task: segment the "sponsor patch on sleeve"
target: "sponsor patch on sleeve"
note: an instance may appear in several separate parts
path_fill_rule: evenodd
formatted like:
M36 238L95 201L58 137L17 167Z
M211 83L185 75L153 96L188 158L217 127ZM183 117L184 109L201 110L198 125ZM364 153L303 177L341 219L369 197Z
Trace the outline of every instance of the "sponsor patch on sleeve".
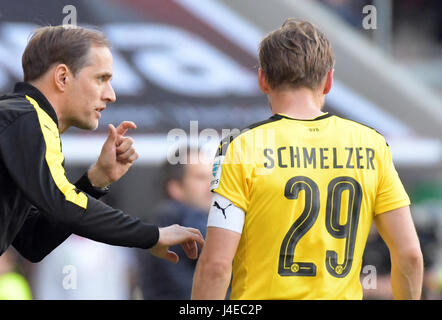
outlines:
M222 164L224 160L225 156L217 156L214 161L212 172L212 178L210 186L211 190L217 189L219 187L222 169Z

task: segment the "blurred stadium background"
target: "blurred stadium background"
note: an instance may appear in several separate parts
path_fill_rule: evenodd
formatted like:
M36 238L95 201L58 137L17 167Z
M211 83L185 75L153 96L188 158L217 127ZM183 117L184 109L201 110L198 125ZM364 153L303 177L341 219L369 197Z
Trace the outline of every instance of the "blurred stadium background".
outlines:
M162 194L157 182L162 178L158 168L173 143L166 138L172 128L180 128L190 135L190 121L198 120L198 132L210 127L217 130L239 128L271 116L266 99L260 92L256 83L257 47L262 36L280 26L287 17L307 19L322 29L333 44L336 60L334 87L326 102L327 111L367 124L385 135L390 146L397 169L413 202L412 210L422 243L426 267L424 299L438 299L442 298L442 76L442 2L437 0L207 0L44 0L0 1L0 93L11 91L14 83L22 80L21 56L30 34L37 26L62 24L68 13L62 9L69 4L76 9L78 25L96 26L105 32L113 44L114 66L113 85L117 95L117 103L107 106L97 131L88 132L72 129L62 136L68 177L75 180L95 160L106 137L108 123L117 124L124 120L133 120L139 128L132 133L140 158L127 175L112 186L112 192L104 201L146 220ZM58 299L91 298L138 299L132 254L129 249L116 248L110 255L103 247L93 244L74 261L90 262L77 277L88 278L90 287L77 296L67 289ZM53 255L60 251L58 260L53 258L44 268L24 262L11 251L12 261L0 257L0 265L10 264L27 279L34 298L54 297L46 293L41 284L56 276L59 287L65 275L57 265L66 266L60 248ZM363 29L365 5L374 5L377 10L377 29ZM381 254L381 244L374 244L367 259L369 264L388 264L388 256ZM113 285L118 289L114 296L106 286L122 274L130 277ZM388 276L388 267L377 266L379 279ZM65 249L72 252L79 242L70 241ZM381 298L388 296L372 291L366 297ZM93 265L93 259L98 257L101 263ZM209 141L208 145L216 145L217 141Z

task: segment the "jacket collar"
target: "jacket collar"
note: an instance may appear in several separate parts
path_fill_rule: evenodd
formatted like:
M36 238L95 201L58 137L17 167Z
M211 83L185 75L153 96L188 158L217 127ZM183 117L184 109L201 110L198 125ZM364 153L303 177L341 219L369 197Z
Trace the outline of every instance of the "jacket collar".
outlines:
M38 104L52 119L58 126L58 119L55 110L45 96L37 88L26 82L16 82L14 89L14 93L22 95L27 95L34 99Z

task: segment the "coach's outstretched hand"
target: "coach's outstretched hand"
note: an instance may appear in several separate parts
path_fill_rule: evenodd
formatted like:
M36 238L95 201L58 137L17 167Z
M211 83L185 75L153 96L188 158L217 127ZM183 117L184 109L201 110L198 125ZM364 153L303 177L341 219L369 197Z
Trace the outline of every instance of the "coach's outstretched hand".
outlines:
M103 188L116 181L122 177L126 173L138 156L133 145L134 142L132 138L124 136L128 129L136 129L135 123L128 121L124 121L116 128L111 124L109 124L109 132L108 137L103 146L99 157L97 161L88 172L88 176L90 181L94 186Z
M182 226L175 224L170 226L162 228L159 228L159 239L156 245L150 249L151 253L156 257L165 259L176 264L179 260L179 256L174 252L169 250L169 246L177 245L180 244L183 248L188 258L195 259L198 257L198 249L197 242L201 248L204 246L204 240L201 232L197 229Z

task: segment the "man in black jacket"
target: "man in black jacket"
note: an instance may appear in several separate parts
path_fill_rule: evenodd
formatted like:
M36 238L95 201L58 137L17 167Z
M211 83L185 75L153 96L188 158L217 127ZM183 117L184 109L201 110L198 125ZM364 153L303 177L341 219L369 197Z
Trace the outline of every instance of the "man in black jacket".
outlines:
M133 140L123 134L130 128L136 128L132 122L123 122L117 129L109 124L109 136L96 163L73 185L66 179L60 136L71 126L91 130L96 129L102 112L108 103L114 102L116 98L110 82L112 75L112 57L109 43L103 33L83 28L66 28L59 26L39 28L29 41L22 58L24 81L15 85L14 93L0 97L0 255L12 244L22 255L31 261L38 262L60 244L72 233L109 244L130 247L149 248L155 256L177 262L179 257L168 249L171 245L182 244L187 256L193 259L197 257L197 243L204 245L201 233L195 229L175 225L164 228L146 224L139 220L107 205L96 199L105 194L110 184L124 175L138 156L133 147Z

